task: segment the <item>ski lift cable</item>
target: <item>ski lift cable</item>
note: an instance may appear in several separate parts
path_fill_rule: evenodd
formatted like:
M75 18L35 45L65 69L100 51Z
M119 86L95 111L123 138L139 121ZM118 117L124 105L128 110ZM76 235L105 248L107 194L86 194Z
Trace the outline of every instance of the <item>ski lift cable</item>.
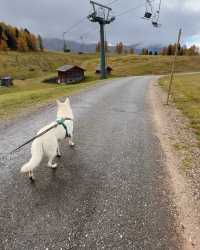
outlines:
M151 0L147 0L141 4L127 10L116 15L116 17L119 17L125 15L138 9L144 6L145 6L146 2L147 1L154 2L156 1L154 0L150 1ZM88 17L85 17L83 18L73 25L65 32L63 33L67 34L68 33L77 26L81 24L83 20L84 20ZM96 31L99 29L96 27L92 29L91 29L88 31L81 34L81 35L79 33L79 37L82 36L85 36L89 34L94 31ZM161 5L161 0L159 2L159 9L158 9L160 13ZM115 0L108 4L113 4L113 3L118 1L120 0Z
M67 34L72 30L78 26L85 20L87 20L87 17L83 17L85 18L82 18L77 22L74 24L68 29L64 32L63 31L63 36ZM118 17L124 15L139 8L145 4L141 4L143 5L139 5L134 8L129 9L124 12L121 13L116 16ZM107 5L109 5L113 4L118 1L120 0L114 0Z
M82 18L77 22L74 24L68 29L64 32L63 33L63 34L67 34L68 33L76 27L80 25L84 20L87 20L87 17L83 17L85 18Z
M110 2L106 5L111 5L119 1L120 0L114 0Z
M65 35L78 26L85 20L87 20L87 16L82 18L74 24L68 29L64 32L63 31L63 35ZM109 3L107 4L110 5L111 5L120 0L114 0Z
M117 15L115 16L117 17L121 17L119 16L125 15L129 13L142 7L146 4L145 3L144 1L143 3L135 7L129 9L125 11L120 13Z
M144 6L145 4L145 2L143 2L143 3L133 8L131 8L127 10L116 15L116 17L120 17L120 16L128 14L128 13L138 9ZM82 35L86 35L95 30L95 31L99 28L96 27L94 28L93 29L88 31L88 32L81 34Z

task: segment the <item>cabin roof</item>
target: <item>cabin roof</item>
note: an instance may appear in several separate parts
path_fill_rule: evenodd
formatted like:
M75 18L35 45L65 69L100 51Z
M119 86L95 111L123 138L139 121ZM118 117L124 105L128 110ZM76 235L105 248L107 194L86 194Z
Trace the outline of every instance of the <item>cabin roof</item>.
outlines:
M1 80L12 80L12 77L10 76L2 76L4 77L0 77Z
M101 69L100 65L97 65L96 70L101 71ZM106 68L112 70L112 67L108 65L107 66Z
M86 70L78 66L74 65L64 65L62 66L58 68L57 67L57 71L65 72L74 68L78 68L84 71Z

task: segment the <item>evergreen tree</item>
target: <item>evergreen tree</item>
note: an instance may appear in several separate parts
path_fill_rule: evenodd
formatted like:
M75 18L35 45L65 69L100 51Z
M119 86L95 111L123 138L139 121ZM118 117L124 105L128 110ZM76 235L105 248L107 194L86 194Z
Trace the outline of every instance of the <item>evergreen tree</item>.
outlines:
M144 48L143 48L141 52L141 55L148 55L149 53L148 49Z
M167 55L172 55L173 53L173 45L169 44L167 50Z
M0 50L6 50L10 49L10 50L29 51L27 50L33 51L37 51L37 43L38 43L37 39L35 35L30 33L31 32L27 29L19 29L10 25L8 25L2 22L0 22Z
M15 35L15 29L9 25L9 27L8 25L5 31L4 31L7 38L7 43L8 47L12 50L16 50L17 48L17 39Z
M38 49L37 45L38 43L37 37L33 34L30 34L31 47L30 50L35 51L39 50Z
M38 39L39 47L40 51L44 51L43 41L41 36L39 34Z

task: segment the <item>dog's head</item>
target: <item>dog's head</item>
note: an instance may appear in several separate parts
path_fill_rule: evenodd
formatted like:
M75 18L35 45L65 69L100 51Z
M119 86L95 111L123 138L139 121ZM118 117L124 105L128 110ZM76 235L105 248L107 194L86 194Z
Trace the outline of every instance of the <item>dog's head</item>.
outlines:
M63 102L62 102L59 100L57 100L57 105L58 109L57 114L58 117L66 117L71 116L71 110L70 101L68 97L67 97L65 101Z

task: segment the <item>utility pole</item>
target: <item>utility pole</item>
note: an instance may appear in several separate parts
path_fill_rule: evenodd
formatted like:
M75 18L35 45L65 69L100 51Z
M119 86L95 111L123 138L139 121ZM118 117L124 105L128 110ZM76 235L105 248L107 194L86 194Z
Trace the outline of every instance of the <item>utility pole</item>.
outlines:
M169 85L168 92L167 101L167 105L169 105L169 100L171 93L172 86L174 77L175 64L178 53L178 45L179 47L182 31L182 29L179 29L179 32L177 41L175 50L174 59L173 57L171 72Z
M100 58L101 74L101 78L104 79L107 77L106 63L105 54L105 43L104 30L104 26L107 24L109 24L115 20L115 17L110 17L110 13L112 10L110 7L103 5L93 1L89 1L92 5L93 9L93 13L88 16L88 19L92 22L98 22L100 26L100 39L101 43L100 50Z
M67 48L66 44L65 37L66 32L63 32L63 51L66 52L66 48L67 50L66 46Z

